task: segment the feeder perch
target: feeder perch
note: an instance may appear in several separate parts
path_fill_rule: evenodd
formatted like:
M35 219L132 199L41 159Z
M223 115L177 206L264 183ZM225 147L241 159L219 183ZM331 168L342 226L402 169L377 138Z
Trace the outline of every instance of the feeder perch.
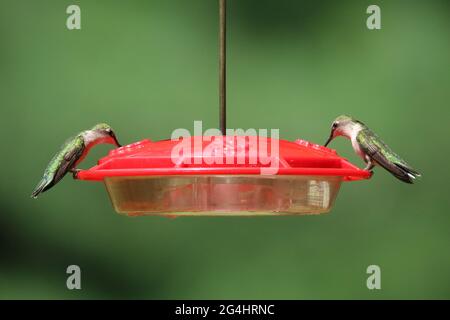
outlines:
M292 142L284 140L272 141L272 139L254 136L239 137L235 136L222 137L190 137L192 149L185 155L173 156L172 151L179 141L167 140L155 142L144 140L110 151L109 155L99 160L98 165L90 169L79 172L78 178L83 180L104 181L115 211L128 215L205 216L233 216L317 214L328 212L332 207L342 182L370 178L370 172L358 168L336 154L334 150L302 140ZM277 158L272 158L263 165L259 159L255 165L251 160L251 148L262 143L268 146L275 142L279 147ZM275 174L260 174L271 165L277 164L278 168ZM194 139L202 140L202 148L196 151ZM205 150L211 150L207 155Z

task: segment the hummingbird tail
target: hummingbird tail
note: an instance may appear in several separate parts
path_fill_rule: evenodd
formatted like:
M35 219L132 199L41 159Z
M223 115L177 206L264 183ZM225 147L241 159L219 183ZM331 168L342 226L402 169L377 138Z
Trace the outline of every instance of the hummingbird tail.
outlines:
M411 184L413 184L416 178L422 176L418 172L408 167L396 163L395 165L397 169L398 170L392 171L391 169L391 173L396 177L402 181Z
M52 186L51 181L45 178L43 178L38 184L32 193L31 196L34 199L38 197L38 195L44 192L50 188Z
M376 163L380 165L394 176L400 180L406 183L413 184L415 179L420 176L416 171L409 168L399 163L392 162L383 157L377 156L379 157L375 158Z
M399 167L414 179L418 177L421 177L421 174L417 171L409 166L406 166L402 164L395 164Z

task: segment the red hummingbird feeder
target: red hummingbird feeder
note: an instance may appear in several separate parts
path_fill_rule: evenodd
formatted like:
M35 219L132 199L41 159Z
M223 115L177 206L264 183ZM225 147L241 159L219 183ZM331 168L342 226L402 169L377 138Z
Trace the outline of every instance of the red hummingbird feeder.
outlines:
M220 124L222 136L205 136L183 137L183 143L179 140L166 140L154 142L146 139L111 151L92 168L78 172L77 178L81 180L104 181L115 211L131 216L142 215L183 216L242 216L320 214L331 210L342 182L370 178L370 172L360 169L338 155L334 150L302 140L297 140L293 142L258 136L225 136L226 128L226 55L226 23L226 0L219 0L220 16ZM184 144L184 148L180 148L180 144Z
M174 156L173 151L179 141L169 140L154 142L144 140L110 151L109 155L99 160L98 165L90 169L79 172L78 178L83 180L104 181L114 207L117 212L129 215L162 215L226 216L316 214L328 212L332 206L343 181L366 179L370 176L369 172L358 168L337 155L335 151L303 140L297 140L293 142L254 136L222 136L220 137L196 137L184 138L192 141L191 148L188 152ZM267 156L271 161L252 161L252 147L264 145L274 145L275 142L279 147L275 156L272 149L271 154ZM195 139L202 141L202 148L195 150Z

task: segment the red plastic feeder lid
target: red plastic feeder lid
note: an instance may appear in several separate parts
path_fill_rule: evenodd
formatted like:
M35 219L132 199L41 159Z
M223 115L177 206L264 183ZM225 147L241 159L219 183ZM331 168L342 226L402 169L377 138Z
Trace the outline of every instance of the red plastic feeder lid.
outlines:
M153 142L147 139L110 151L107 156L99 160L98 164L90 169L79 171L78 178L82 180L100 180L111 177L164 176L173 175L282 175L313 176L337 176L347 181L365 179L370 178L370 172L360 169L338 155L334 150L299 139L293 142L256 136L199 136Z

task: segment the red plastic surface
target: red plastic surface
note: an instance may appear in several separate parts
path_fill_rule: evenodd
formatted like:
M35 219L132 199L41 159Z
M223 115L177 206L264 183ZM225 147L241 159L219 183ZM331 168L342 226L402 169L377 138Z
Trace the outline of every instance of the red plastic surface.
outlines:
M255 140L266 145L268 149L267 155L272 156L271 144L278 142L270 138L256 137L244 137L209 137L198 143L200 137L190 137L191 149L188 155L172 156L173 148L181 142L174 140L166 140L155 142L146 139L111 151L107 156L99 160L98 165L78 173L78 178L82 180L102 180L106 177L131 176L198 175L208 174L227 175L246 175L261 174L261 169L269 167L271 163L265 164L250 162L250 149L255 147ZM338 155L334 150L302 140L292 142L284 140L278 140L279 151L272 154L278 165L277 175L339 176L348 181L370 178L370 172L360 169ZM221 157L224 164L212 163L214 159L219 161ZM227 158L233 160L231 164L227 164ZM238 156L246 160L238 162Z

